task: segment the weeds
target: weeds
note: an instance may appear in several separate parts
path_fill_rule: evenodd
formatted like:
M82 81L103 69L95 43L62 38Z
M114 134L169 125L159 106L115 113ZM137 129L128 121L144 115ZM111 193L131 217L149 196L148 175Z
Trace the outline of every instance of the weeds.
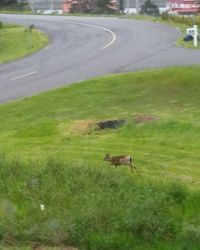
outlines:
M183 204L193 195L177 184L176 185L156 183L154 184L144 179L142 180L122 171L118 172L114 171L111 173L109 169L90 166L79 166L69 165L49 159L48 164L41 169L34 170L34 166L30 164L28 168L21 163L1 163L1 176L4 176L0 184L0 189L5 191L1 193L0 212L0 235L3 242L8 241L8 235L14 242L25 241L27 242L38 241L48 244L68 244L78 245L90 249L119 249L123 243L125 249L130 250L135 241L139 241L152 244L157 241L165 241L174 240L181 237L187 242L192 230L195 232L193 239L191 244L195 245L199 244L198 237L198 228L194 227L185 227L185 224L180 222L174 214L181 213ZM44 211L39 208L42 202L45 207ZM179 205L177 208L176 201Z

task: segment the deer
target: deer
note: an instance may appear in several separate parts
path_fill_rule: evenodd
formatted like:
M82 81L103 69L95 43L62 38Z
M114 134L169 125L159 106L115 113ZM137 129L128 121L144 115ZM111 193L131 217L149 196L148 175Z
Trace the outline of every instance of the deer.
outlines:
M138 175L138 170L136 166L135 166L133 162L133 158L131 156L127 155L114 156L110 156L110 154L106 154L104 158L105 161L109 161L110 163L110 165L114 165L116 169L119 166L124 165L128 165L130 167L131 171L132 173L134 168L135 169Z

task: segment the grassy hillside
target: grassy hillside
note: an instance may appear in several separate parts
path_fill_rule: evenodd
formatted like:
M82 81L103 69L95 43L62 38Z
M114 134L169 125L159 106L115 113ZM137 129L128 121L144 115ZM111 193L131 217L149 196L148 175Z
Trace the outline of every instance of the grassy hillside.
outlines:
M45 46L48 42L48 37L43 33L37 30L32 30L32 33L28 32L26 28L21 26L14 25L2 24L0 23L1 27L0 28L0 64L3 63L17 59L33 52Z
M200 242L199 213L200 197L199 184L200 170L199 166L200 158L199 154L200 142L198 138L200 131L200 83L200 67L177 68L105 77L73 85L19 101L0 106L1 155L0 182L1 197L0 202L0 236L3 245L15 244L72 245L82 249L99 249L126 250L135 249L198 249ZM132 174L128 167L112 168L103 159L106 152L113 154L129 154L134 156L136 164L142 175ZM101 130L98 126L98 122L109 120L124 120L125 124L118 128ZM40 203L45 205L44 211L40 209Z

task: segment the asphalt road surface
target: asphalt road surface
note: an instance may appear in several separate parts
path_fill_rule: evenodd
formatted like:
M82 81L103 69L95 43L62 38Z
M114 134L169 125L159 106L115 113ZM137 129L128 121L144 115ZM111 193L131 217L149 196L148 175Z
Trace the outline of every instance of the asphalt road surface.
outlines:
M174 44L180 35L179 31L171 27L154 22L138 21L114 18L98 17L78 17L46 16L6 15L1 13L0 20L5 21L28 25L33 24L38 28L48 33L51 43L45 48L30 56L23 58L11 63L0 65L0 103L4 103L13 100L32 95L54 88L70 84L102 75L140 70L150 68L156 68L177 65L200 64L200 51L178 47Z

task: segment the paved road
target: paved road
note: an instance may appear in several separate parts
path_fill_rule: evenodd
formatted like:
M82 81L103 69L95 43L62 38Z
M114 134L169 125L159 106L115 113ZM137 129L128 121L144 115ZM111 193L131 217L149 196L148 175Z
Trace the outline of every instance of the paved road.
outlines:
M16 15L7 15L1 14L0 20L19 23L28 25L33 23L38 28L48 33L52 43L44 49L32 55L8 64L0 65L0 103L23 97L32 95L46 90L103 75L114 73L133 71L150 68L162 67L174 65L196 64L200 64L200 51L191 50L177 47L174 43L180 35L178 30L172 28L158 23L154 23L113 18L81 17L36 16Z

